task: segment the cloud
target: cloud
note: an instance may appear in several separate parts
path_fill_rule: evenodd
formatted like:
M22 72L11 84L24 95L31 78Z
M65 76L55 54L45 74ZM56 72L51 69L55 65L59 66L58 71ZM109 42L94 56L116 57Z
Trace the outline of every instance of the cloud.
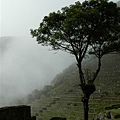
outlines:
M29 35L29 31L31 28L35 28L39 26L39 24L45 15L47 15L51 12L56 11L60 9L65 6L75 2L75 0L71 0L67 1L63 0L58 1L54 0L49 0L51 1L45 0L1 0L1 27L0 25L1 31L1 36L18 36Z
M11 96L12 98L15 97L24 95L29 93L34 89L42 89L43 86L50 83L55 76L56 74L60 73L64 69L74 62L74 57L71 57L73 56L66 53L60 51L55 54L54 55L55 51L48 51L48 47L43 47L37 44L36 40L35 39L27 38L17 38L11 39L11 37L6 37L3 42L4 45L7 45L7 49L5 46L4 48L4 52L3 50L1 56L0 62L1 60L1 77L0 81L1 89L1 94L6 96L9 97Z

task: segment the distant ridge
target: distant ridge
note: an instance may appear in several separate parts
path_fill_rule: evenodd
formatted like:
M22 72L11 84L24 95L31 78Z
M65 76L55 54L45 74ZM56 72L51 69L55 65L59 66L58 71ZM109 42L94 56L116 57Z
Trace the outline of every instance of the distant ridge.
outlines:
M29 93L28 98L31 102L37 99L39 99L43 96L55 97L60 96L81 96L82 94L79 84L80 84L79 79L78 69L76 63L74 63L72 64L62 72L61 73L56 75L51 83L51 85L47 85L41 90L33 90L35 91L30 94ZM95 93L91 96L98 96L101 94L109 96L120 96L120 55L116 54L110 54L105 56L104 56L102 60L102 65L101 70L98 76L96 82L95 80L96 89ZM90 70L91 75L96 69L97 60L93 57L90 58L86 59L85 58L84 64L84 68L82 69L86 69Z
M75 120L80 119L82 120L83 116L83 108L81 100L82 94L79 84L78 70L76 64L77 63L74 63L67 68L61 73L55 76L54 80L53 80L51 85L46 85L43 90L35 90L24 99L21 101L23 101L22 105L25 101L32 106L32 115L36 115L38 119L48 120L52 117L58 116L65 117L70 120ZM96 85L96 89L95 93L91 96L89 103L90 107L89 114L89 118L91 119L103 111L105 111L105 107L120 103L120 55L116 54L110 54L105 56L104 56L102 60L102 66L101 71L95 83ZM97 60L93 57L85 60L83 64L84 64L84 68L89 69L92 71L96 70L95 69L95 65L97 64ZM19 103L21 104L20 100Z

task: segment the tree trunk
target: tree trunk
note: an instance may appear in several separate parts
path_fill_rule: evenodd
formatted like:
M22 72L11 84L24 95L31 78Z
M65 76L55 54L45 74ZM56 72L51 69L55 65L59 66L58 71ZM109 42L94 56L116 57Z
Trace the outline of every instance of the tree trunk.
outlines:
M89 106L88 107L89 98L85 97L84 97L82 101L83 102L84 112L84 120L88 120L88 116Z

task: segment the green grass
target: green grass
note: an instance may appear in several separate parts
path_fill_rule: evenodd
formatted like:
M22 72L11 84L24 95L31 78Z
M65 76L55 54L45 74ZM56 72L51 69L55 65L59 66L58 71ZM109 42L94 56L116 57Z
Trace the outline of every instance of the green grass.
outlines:
M120 109L113 109L111 110L107 110L107 113L109 111L115 114L120 114Z
M82 120L83 118L83 106L81 100L81 91L79 85L78 86L79 82L78 72L76 67L72 66L71 70L73 71L71 72L66 72L69 74L63 76L64 80L60 80L64 82L61 82L46 93L46 96L49 95L50 97L44 97L37 101L35 101L32 103L32 107L35 109L31 111L34 114L39 113L39 110L41 110L46 107L47 109L48 110L43 110L43 113L40 114L36 117L39 118L44 118L44 120L50 120L48 119L55 116L66 117L67 119L68 120ZM97 96L98 97L98 90L102 91L100 92L103 93L108 92L108 95L114 96L114 93L120 91L120 87L116 85L120 85L120 80L119 82L120 74L120 56L114 55L107 55L109 56L105 56L102 60L102 66L101 71L95 83L96 85L96 92L91 96L95 97ZM93 114L97 115L101 112L106 112L105 109L106 106L110 106L114 104L120 103L120 99L99 98L98 98L97 99L90 99L89 104L90 109L89 114L90 119L92 119ZM92 59L91 61L86 64L85 62L85 66L86 68L90 68L91 70L95 70L95 68L96 60ZM120 112L119 110L114 110L111 112L114 112L116 114ZM56 102L49 107L48 106L55 100ZM56 101L55 98L59 98L60 99L56 99ZM114 119L117 120L119 119Z
M68 97L70 98L66 97L62 97L64 98L60 98L55 102L56 103L50 106L52 107L47 107L47 105L49 105L53 100L54 102L54 98L44 98L44 101L47 101L41 103L42 105L39 105L37 109L36 107L33 111L33 114L39 113L38 111L43 109L43 105L45 108L46 105L47 110L43 110L43 113L40 114L36 117L38 118L42 117L45 119L43 120L48 120L52 117L57 116L55 117L59 116L62 117L66 117L67 119L68 120L82 120L83 116L83 109L82 102L80 102L80 97L76 98L78 97ZM106 106L110 106L115 103L116 100L110 100L106 105L106 99L100 99L98 100L90 99L90 105L89 118L92 119L93 115L100 113L101 111L105 112L104 107ZM120 110L114 110L113 112L115 113L120 112ZM77 105L77 106L75 105L76 103ZM49 101L50 100L52 101Z

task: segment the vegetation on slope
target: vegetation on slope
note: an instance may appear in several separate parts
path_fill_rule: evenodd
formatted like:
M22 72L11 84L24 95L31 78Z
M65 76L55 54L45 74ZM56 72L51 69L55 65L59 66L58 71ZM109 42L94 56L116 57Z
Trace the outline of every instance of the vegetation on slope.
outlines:
M82 108L83 108L81 100L82 96L82 94L81 90L79 86L79 80L77 67L75 62L61 73L55 76L55 77L51 83L51 85L46 85L43 90L35 90L29 95L27 96L31 96L26 99L25 103L29 103L32 107L32 115L34 115L41 120L48 120L52 117L57 116L65 117L69 120L75 120L80 119L82 120L83 116L83 113ZM96 81L96 91L91 97L89 107L90 105L90 111L89 116L91 119L102 111L105 112L105 107L114 104L119 104L120 102L120 92L119 94L120 88L120 56L112 54L113 55L108 55L103 58L102 61L103 66L99 75ZM96 61L94 57L87 59L86 58L83 64L84 64L84 69L88 69L91 68L91 71L88 71L92 74L94 72ZM78 113L80 112L81 114Z

